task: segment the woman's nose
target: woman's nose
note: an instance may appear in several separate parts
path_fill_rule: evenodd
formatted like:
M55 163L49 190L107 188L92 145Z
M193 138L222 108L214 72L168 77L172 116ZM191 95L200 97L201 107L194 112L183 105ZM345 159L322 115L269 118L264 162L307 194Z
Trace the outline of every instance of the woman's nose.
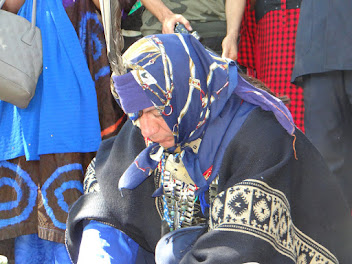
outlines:
M145 127L141 126L141 130L143 137L149 138L155 134L156 133L156 129L154 127L144 126Z
M159 131L159 127L153 120L147 119L142 116L140 122L140 127L143 137L145 137L149 138L155 134Z

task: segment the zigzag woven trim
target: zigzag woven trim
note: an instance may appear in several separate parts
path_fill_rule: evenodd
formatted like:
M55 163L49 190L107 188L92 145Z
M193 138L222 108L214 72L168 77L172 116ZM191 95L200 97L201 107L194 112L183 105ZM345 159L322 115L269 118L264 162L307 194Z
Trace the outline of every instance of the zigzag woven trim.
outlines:
M211 206L210 225L210 229L239 232L251 235L266 241L272 245L277 251L295 261L295 263L314 264L338 264L336 257L324 247L300 231L293 223L290 212L290 206L288 201L284 194L280 191L272 188L264 182L256 180L246 180L237 184L223 192L218 194Z

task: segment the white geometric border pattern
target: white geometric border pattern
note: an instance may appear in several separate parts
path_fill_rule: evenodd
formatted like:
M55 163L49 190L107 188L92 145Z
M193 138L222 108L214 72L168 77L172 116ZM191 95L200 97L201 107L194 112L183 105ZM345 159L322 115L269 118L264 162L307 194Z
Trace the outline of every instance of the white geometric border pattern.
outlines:
M298 264L339 264L335 256L322 246L296 228L292 221L290 213L290 206L285 196L281 191L272 188L262 181L254 180L246 180L237 184L223 192L219 193L211 205L210 222L210 229L239 232L248 234L264 240L271 244L274 248L282 254L290 258Z

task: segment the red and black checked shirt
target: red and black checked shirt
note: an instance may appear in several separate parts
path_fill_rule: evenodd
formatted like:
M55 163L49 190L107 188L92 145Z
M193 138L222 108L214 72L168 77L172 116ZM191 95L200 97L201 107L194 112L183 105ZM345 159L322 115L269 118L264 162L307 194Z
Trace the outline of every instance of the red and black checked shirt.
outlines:
M295 85L290 82L295 56L295 45L296 33L299 16L299 9L286 9L286 0L281 0L281 10L269 11L256 24L255 17L255 11L250 9L250 2L248 0L242 22L240 44L239 42L238 63L247 68L247 73L261 80L268 86L278 95L285 95L289 97L291 101L288 107L298 128L304 131L304 113L303 92L302 88Z

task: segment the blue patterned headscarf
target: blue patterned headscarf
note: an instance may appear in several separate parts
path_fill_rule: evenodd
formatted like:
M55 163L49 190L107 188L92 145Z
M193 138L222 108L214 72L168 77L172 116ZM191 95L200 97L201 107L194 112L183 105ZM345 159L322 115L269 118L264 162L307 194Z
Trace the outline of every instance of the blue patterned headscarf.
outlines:
M258 106L267 111L273 111L277 119L289 134L293 135L295 127L290 113L281 101L266 92L251 85L238 74L237 67L233 61L223 59L208 51L191 35L176 34L151 35L141 39L130 47L123 56L127 67L130 71L126 74L121 76L113 76L116 91L119 96L118 101L126 113L133 117L139 111L152 105L162 110L164 119L174 134L176 146L167 151L178 152L188 173L200 192L205 191L218 173L223 156L228 145L251 110ZM150 176L160 162L164 148L155 142L142 151L120 179L119 188L133 189ZM194 148L193 142L198 142L198 148Z

